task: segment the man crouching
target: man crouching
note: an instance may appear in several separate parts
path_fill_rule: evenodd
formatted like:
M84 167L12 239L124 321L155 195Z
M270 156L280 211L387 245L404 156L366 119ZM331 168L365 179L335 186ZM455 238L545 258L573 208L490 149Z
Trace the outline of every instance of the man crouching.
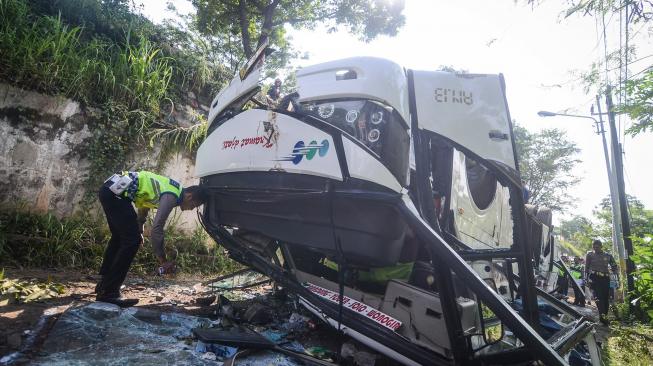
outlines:
M192 186L184 188L175 180L146 171L130 172L125 171L114 175L105 181L99 192L99 199L104 210L111 233L111 237L105 251L100 271L101 278L96 287L96 300L115 304L125 308L138 303L138 299L125 299L120 296L120 288L143 239L143 227L150 208L157 208L152 228L151 239L153 251L159 262L162 274L174 272L175 262L167 260L164 249L164 226L173 208L178 206L183 210L191 210L205 203L208 197L207 190L199 186ZM137 214L131 203L139 210Z

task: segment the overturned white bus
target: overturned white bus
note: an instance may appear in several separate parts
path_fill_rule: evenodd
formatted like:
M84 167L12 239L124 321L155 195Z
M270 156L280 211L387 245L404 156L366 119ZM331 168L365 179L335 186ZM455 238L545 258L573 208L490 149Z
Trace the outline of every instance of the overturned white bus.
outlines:
M407 70L392 62L376 58L351 58L307 67L297 72L297 90L273 106L259 100L263 47L241 73L214 99L210 110L208 136L197 153L196 174L212 194L201 217L207 232L229 251L231 257L267 275L297 295L306 308L339 330L393 359L406 365L501 364L530 364L538 360L548 365L600 364L592 323L535 286L534 268L540 265L524 204L503 77L499 75L456 74L448 72Z

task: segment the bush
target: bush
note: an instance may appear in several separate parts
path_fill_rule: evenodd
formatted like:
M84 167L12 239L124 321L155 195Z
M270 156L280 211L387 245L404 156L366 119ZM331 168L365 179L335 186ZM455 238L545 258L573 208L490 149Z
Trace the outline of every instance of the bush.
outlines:
M211 97L228 77L220 64L212 61L205 41L189 31L169 26L155 25L141 15L133 13L124 1L72 0L52 1L0 0L0 78L22 87L52 94L63 94L77 100L100 105L112 101L158 114L161 101L165 99L181 101L189 91Z
M23 0L0 0L0 50L2 66L0 77L24 88L36 90L50 94L61 94L91 104L100 105L111 101L124 104L131 109L139 109L158 114L160 101L167 97L172 70L169 59L160 54L160 49L145 38L135 38L136 42L130 42L130 37L121 43L115 43L101 37L93 37L87 40L83 40L84 27L67 25L60 16L35 16Z
M634 274L634 283L635 287L634 292L631 296L633 304L638 308L640 320L649 321L653 320L653 234L647 234L641 238L633 237L634 253L632 259L636 267Z
M6 209L0 212L0 264L22 267L38 267L98 270L102 261L104 251L110 235L104 218L82 215L60 219L52 214L39 214L19 207L14 209ZM170 257L176 257L179 269L183 272L190 273L216 274L237 269L239 265L229 259L223 249L214 243L201 228L197 228L190 236L177 229L175 219L166 228L166 250L172 253ZM152 252L148 238L138 252L130 269L134 272L144 274L152 273L158 267L158 263Z
M103 111L98 123L89 127L94 136L86 150L91 160L88 187L98 186L95 177L104 177L112 172L122 169L128 154L154 134L171 131L177 135L187 133L184 129L163 122L162 103L167 111L193 91L198 96L204 93L203 100L209 104L210 96L227 79L224 68L208 59L208 45L190 31L172 27L154 25L145 18L132 12L125 1L71 0L50 1L0 0L0 79L23 88L50 94L61 94L99 108ZM202 131L192 128L190 139L198 141ZM195 143L181 144L182 149L193 150Z
M611 333L602 348L604 352L602 352L603 360L605 365L650 365L653 360L653 330L651 327L635 323L626 327L613 323L611 327Z

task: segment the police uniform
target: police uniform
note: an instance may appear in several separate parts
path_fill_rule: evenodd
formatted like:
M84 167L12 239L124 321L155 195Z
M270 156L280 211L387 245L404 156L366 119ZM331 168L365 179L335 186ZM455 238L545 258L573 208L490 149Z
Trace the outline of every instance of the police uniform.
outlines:
M609 305L610 269L615 273L617 272L617 267L612 255L604 252L600 253L596 253L593 251L589 251L586 256L585 265L585 275L591 282L591 287L597 298L597 307L601 316L606 315L608 312Z
M111 238L105 251L100 271L102 278L98 284L96 290L98 300L116 298L120 297L119 291L141 242L142 236L141 228L149 209L165 206L164 212L158 212L155 221L159 222L156 229L160 228L160 239L153 240L154 252L160 258L163 254L163 225L173 207L178 206L183 198L183 189L179 183L172 179L146 171L130 172L116 173L104 183L99 192L99 199L105 213L111 234ZM139 209L138 216L132 205Z

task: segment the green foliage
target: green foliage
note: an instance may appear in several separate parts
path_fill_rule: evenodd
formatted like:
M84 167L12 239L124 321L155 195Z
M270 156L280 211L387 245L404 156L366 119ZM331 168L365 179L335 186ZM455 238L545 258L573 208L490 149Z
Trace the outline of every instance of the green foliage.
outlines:
M174 249L172 251L177 265L180 270L185 272L206 274L227 273L232 272L243 267L239 264L229 259L225 250L214 242L203 229L199 227L192 231L191 235L180 231L173 225L167 225L166 232L166 246L173 245Z
M583 216L578 215L574 215L571 219L567 220L562 220L559 226L559 233L565 238L572 238L576 234L593 230L591 221Z
M580 161L577 157L580 150L573 141L568 140L564 131L557 129L545 129L533 134L519 125L514 124L514 134L522 179L530 193L528 203L548 207L556 211L563 211L572 206L574 202L568 192L569 188L577 184L581 179L571 174L572 170Z
M87 182L92 189L110 173L127 168L124 163L136 145L147 146L146 141L156 128L167 129L174 127L160 122L164 108L186 100L188 94L192 92L207 105L214 92L221 86L227 75L224 67L219 66L212 43L187 24L156 26L140 15L133 13L126 1L72 0L48 1L0 0L0 79L27 89L31 89L50 94L63 94L100 110L89 127L93 135L84 147L78 147L78 153L86 153L92 162Z
M604 352L602 354L604 364L608 366L612 365L616 366L625 365L651 365L653 362L653 329L649 326L638 324L623 326L613 323L611 327L611 333L603 347Z
M587 251L585 247L581 247L577 246L576 241L572 241L564 239L562 239L557 242L561 250L561 254L565 254L567 255L580 257L584 257Z
M51 281L35 283L31 281L24 281L13 279L4 278L4 271L0 273L0 306L12 303L24 303L45 300L59 295L64 293L64 286L60 284L49 282Z
M653 319L653 240L653 210L649 210L636 198L632 196L627 196L631 228L631 235L634 251L632 258L636 268L634 273L635 287L634 293L630 294L633 303L636 307L636 313L630 314L624 309L618 309L620 319L627 319L631 316L643 321L649 321ZM593 221L581 216L575 216L568 220L563 220L559 227L559 232L562 238L559 242L561 246L575 255L582 255L591 249L591 244L594 239L601 239L604 244L604 250L611 252L612 244L612 216L610 198L608 197L603 199L593 212ZM582 253L576 254L576 249Z
M88 187L94 188L87 190L87 202L94 202L96 189L110 173L126 169L125 162L127 156L139 142L139 138L147 131L154 122L154 115L138 109L131 110L124 104L113 102L109 102L102 106L91 130L93 134L88 144L86 155L90 161L89 174L86 181Z
M653 231L653 210L649 210L645 208L642 202L635 197L627 194L628 208L631 226L631 235L635 237L642 238ZM608 239L610 235L608 234L611 230L611 220L612 216L611 211L611 202L610 197L605 197L600 203L594 211L594 215L599 221L600 226L599 230L604 238Z
M567 253L571 254L575 256L584 257L586 253L592 249L592 241L597 238L596 234L596 230L593 223L589 219L575 214L570 220L562 220L558 228L561 239L559 242L561 246L566 249Z
M633 136L641 133L653 130L653 69L648 69L641 77L630 80L626 83L626 90L629 97L627 104L620 107L620 111L627 113L630 118L636 122L625 131Z
M653 3L646 1L631 1L609 0L572 0L568 2L568 6L564 16L568 17L575 14L597 16L607 15L611 14L618 13L626 8L629 14L629 22L636 23L650 21L653 17ZM528 0L529 3L535 3L537 0Z
M126 33L131 31L150 40L155 41L157 31L156 26L143 16L132 11L132 1L118 0L101 1L93 0L30 0L29 4L34 14L40 16L61 16L65 22L73 26L81 27L86 30L85 35L88 41L96 35L101 35L109 41L115 43L120 43L124 41Z
M97 270L102 262L103 254L110 235L104 219L85 215L81 215L60 219L51 214L42 214L31 212L21 207L3 209L0 213L0 264L24 267L87 269ZM190 235L178 229L174 219L166 228L166 249L176 256L181 272L215 274L238 268L237 264L229 259L223 249L210 239L202 229L198 228ZM152 273L158 264L147 238L133 261L132 270L137 273Z
M567 249L569 253L575 256L584 257L587 252L592 250L592 244L595 239L601 239L604 244L604 250L611 252L611 235L609 232L607 238L601 236L596 227L597 225L585 217L575 216L568 220L561 220L561 232L565 232L560 243L563 247Z
M650 30L653 17L653 2L647 1L587 0L572 0L567 3L567 8L563 13L566 18L575 15L595 17L603 22L604 26L614 17L621 18L622 14L627 14L624 18L628 25L641 24L638 31L646 27ZM625 91L626 96L624 105L617 106L616 111L628 114L635 122L625 131L632 136L649 131L653 131L653 107L650 100L653 95L653 70L649 67L642 71L643 75L627 80L624 84L617 86L616 90ZM601 70L622 70L622 66L636 59L636 47L631 45L626 48L620 45L619 49L607 51L606 59L598 63L593 63L588 71L580 72L580 79L583 84L587 93L592 86L599 90L604 90L606 81L601 82ZM540 0L526 0L531 4L537 4ZM619 35L620 40L623 35Z
M634 254L631 258L636 265L636 271L634 272L635 288L635 292L632 297L632 303L637 306L641 313L639 318L647 318L649 321L653 320L653 233L643 237L633 237Z
M612 214L610 197L605 197L593 211L593 215L592 219L577 215L567 220L562 220L558 229L563 241L567 242L571 246L580 250L585 253L591 249L591 244L594 239L600 239L604 244L604 250L611 251L612 245ZM628 201L631 227L631 233L633 238L642 238L646 237L648 233L653 232L653 210L649 210L645 209L643 204L635 197L628 195L627 197Z
M242 60L250 57L258 45L267 39L273 47L279 49L271 58L278 69L284 67L293 51L291 45L286 36L284 26L290 25L298 29L314 29L319 23L328 26L330 31L336 31L340 26L365 41L369 41L380 35L394 36L405 21L403 14L404 1L364 0L329 0L325 1L305 0L280 0L268 2L253 0L249 1L229 0L192 0L197 10L197 26L203 33L212 35L223 40L233 41L233 35L239 35L241 46L236 57Z
M77 217L61 220L50 214L34 214L21 208L14 210L3 210L0 214L0 237L4 237L1 261L7 264L25 266L33 266L56 267L60 266L75 267L89 267L98 264L93 259L103 254L99 243L103 240L104 234L95 220L89 217Z
M28 11L27 5L22 0L0 0L0 21L3 25L0 34L0 48L2 67L0 71L0 78L29 89L33 89L51 94L62 94L97 106L110 101L123 104L132 109L139 109L155 114L159 112L159 102L168 95L168 88L172 72L169 59L160 55L160 50L144 37L133 44L129 43L129 37L122 43L111 43L102 38L92 38L87 41L82 40L83 28L70 26L63 22L61 16L36 16Z
M166 125L163 127L153 129L150 138L150 146L154 146L155 143L164 146L172 151L188 151L195 152L206 137L208 126L207 120L201 115L197 114L193 117L196 123L188 127L173 125Z

